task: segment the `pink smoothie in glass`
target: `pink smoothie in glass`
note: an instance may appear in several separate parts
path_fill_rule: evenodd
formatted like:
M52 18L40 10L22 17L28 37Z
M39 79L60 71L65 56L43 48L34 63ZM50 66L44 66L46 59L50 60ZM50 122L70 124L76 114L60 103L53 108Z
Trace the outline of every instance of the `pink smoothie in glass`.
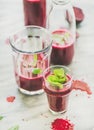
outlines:
M61 113L65 112L67 109L69 97L69 95L72 89L71 85L72 77L69 75L67 75L67 82L64 84L62 85L65 86L61 89L56 88L54 87L49 83L45 82L44 89L46 93L48 101L49 107L52 112L54 112L59 113L57 112ZM46 75L46 78L52 73L48 72Z
M51 64L56 65L69 65L72 61L74 54L74 42L72 36L69 31L68 31L65 29L60 29L62 30L57 30L52 33L53 35L53 42L51 56Z
M24 76L19 76L19 84L22 89L30 91L37 91L42 89L43 83L43 77L41 76L34 77L30 78L22 77Z
M29 92L32 93L38 91L44 90L43 89L43 78L42 74L44 69L46 69L49 65L49 61L48 57L44 58L46 57L42 54L35 54L34 56L30 55L22 55L22 61L20 67L20 75L19 73L18 75L16 71L15 74L16 81L18 85L19 89L22 89L20 90L24 91L26 90L28 94Z

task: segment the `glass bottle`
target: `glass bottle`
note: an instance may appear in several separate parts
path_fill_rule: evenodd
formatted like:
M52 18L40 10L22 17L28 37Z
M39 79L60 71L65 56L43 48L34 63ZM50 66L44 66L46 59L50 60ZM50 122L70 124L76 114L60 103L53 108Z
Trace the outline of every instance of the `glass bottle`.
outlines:
M23 0L23 4L24 12L25 25L35 25L43 27L46 27L46 0Z
M74 11L70 0L52 0L52 4L47 21L48 29L53 35L53 41L51 57L51 64L65 65L69 65L72 61L74 55L74 51L75 35L76 29L75 18Z
M52 3L48 18L48 23L47 23L48 25L48 29L52 32L55 30L64 28L69 30L72 34L74 37L75 39L75 29L76 31L75 17L73 7L71 3L71 0L52 0Z

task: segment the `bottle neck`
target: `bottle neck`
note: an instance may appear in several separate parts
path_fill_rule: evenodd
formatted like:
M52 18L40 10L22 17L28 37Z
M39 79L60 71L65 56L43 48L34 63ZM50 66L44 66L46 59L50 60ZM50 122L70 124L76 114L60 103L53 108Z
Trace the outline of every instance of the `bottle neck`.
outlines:
M66 4L70 2L70 0L52 0L53 3L57 5L62 5Z

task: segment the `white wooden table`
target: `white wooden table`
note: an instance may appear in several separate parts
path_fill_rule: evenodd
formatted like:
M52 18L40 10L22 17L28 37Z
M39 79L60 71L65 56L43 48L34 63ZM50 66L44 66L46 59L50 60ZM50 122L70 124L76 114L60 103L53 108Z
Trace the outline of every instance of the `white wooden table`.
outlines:
M6 40L10 33L14 32L15 31L23 26L23 16L22 1L20 0L0 0L0 116L1 116L5 117L0 121L0 130L7 130L13 126L19 125L19 130L51 130L51 123L54 119L59 118L66 118L66 117L72 121L75 125L75 130L93 130L94 126L94 93L90 96L88 96L85 92L77 91L72 91L70 98L69 104L68 111L64 114L57 116L52 115L49 111L46 97L44 92L42 95L34 96L27 96L20 93L17 88L13 71L13 66L12 61L11 50L10 46L6 44ZM72 69L72 70L74 77L80 79L84 79L90 86L93 93L94 91L94 2L93 0L87 1L89 0L80 0L82 1L73 0L73 4L78 6L82 8L85 14L85 18L83 22L82 22L77 30L79 32L80 36L77 40L76 44L75 45L75 55L72 64L68 66ZM8 103L5 98L9 96L14 96L16 97L13 103Z

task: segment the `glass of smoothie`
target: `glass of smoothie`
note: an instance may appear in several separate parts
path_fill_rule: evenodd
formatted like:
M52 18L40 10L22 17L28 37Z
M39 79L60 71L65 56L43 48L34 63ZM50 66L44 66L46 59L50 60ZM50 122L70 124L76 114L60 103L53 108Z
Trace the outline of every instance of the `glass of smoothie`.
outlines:
M25 25L35 25L43 27L46 27L46 0L23 0L23 9L24 13Z
M49 106L49 110L54 114L56 114L63 113L67 111L69 98L70 93L72 90L71 83L72 85L72 76L71 72L69 68L61 65L55 65L48 67L44 72L43 76L44 78L44 90L47 96Z
M33 26L34 25L30 26L26 26L22 29L12 35L9 39L12 50L13 57L14 69L15 77L17 84L18 88L22 93L30 95L41 94L43 91L43 72L48 66L49 68L50 60L50 56L52 44L52 38L49 32L44 28L37 26Z
M52 65L69 65L72 61L74 54L74 40L71 33L66 29L60 29L58 30L57 30L52 33L53 37L52 51L51 54L51 61L50 61Z

